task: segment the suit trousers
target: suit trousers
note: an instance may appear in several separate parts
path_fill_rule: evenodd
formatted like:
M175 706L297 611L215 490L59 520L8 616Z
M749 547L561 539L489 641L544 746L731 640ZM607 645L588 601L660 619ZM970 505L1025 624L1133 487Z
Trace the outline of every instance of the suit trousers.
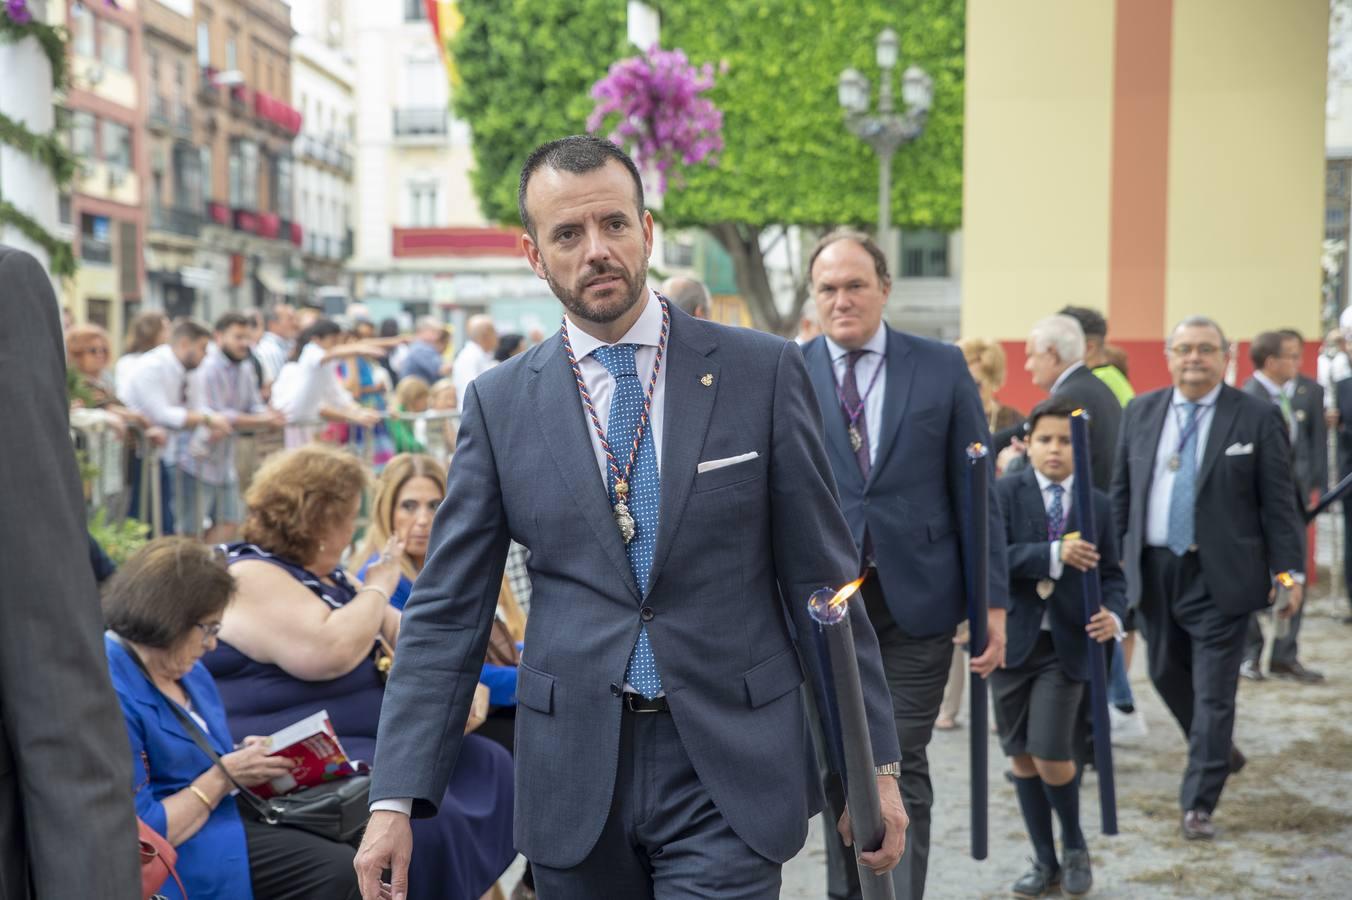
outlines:
M942 701L954 651L953 632L917 638L901 630L887 608L875 569L871 570L861 589L867 612L877 634L892 701L901 754L900 790L910 822L907 832L905 852L893 876L896 900L923 900L929 853L933 790L926 751ZM844 805L843 787L838 777L828 775L823 781L828 819L824 824L828 858L828 896L834 900L857 900L861 895L853 849L845 847L834 827Z
M1249 614L1232 615L1217 608L1208 594L1196 552L1179 557L1167 549L1151 547L1143 551L1140 611L1148 647L1149 674L1156 688L1188 738L1188 761L1180 791L1180 809L1212 812L1217 805L1229 773L1229 755L1232 744L1238 676Z
M1298 637L1303 616L1303 605L1289 621L1289 629L1285 636L1274 639L1271 662L1279 664L1289 665L1297 662L1298 646ZM1246 633L1244 659L1259 663L1263 651L1264 641L1263 625L1259 613L1253 613L1250 618ZM1271 627L1270 617L1267 624Z
M247 846L252 888L256 900L358 900L360 895L353 866L355 847L311 834L300 829L271 825L258 821L246 813L242 815Z
M564 870L531 863L539 900L592 900L601 896L633 900L775 900L781 889L781 865L756 854L731 828L701 782L683 746L671 715L666 712L634 713L626 710L623 714L616 780L608 818L596 844L581 864Z

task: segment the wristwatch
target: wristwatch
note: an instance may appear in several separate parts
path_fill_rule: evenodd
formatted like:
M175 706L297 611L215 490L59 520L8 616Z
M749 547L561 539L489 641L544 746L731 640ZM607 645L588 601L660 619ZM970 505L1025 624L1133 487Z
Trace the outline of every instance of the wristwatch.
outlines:
M874 767L876 776L891 776L895 778L900 778L900 762L896 761Z

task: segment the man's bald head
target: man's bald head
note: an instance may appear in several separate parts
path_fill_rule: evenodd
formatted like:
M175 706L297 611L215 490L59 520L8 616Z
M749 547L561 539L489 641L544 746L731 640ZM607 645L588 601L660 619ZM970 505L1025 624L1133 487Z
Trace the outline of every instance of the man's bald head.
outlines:
M467 339L474 342L486 350L491 352L496 349L498 337L491 317L485 314L476 314L468 319L466 323L466 335Z
M709 318L711 304L711 297L705 285L698 280L686 277L673 277L666 280L661 286L660 290L670 301L685 312L697 318Z

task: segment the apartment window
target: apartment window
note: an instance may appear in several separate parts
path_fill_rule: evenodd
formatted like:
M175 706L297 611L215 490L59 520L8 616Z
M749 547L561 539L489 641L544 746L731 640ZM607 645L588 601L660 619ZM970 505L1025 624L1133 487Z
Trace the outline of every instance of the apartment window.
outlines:
M293 188L293 161L288 157L279 157L276 161L276 179L275 186L277 203L276 210L281 218L289 220L293 218L292 192Z
M111 263L110 223L108 217L85 214L81 215L80 229L81 258L87 262L98 263Z
M70 117L70 150L79 159L93 159L96 155L96 135L97 121L91 113L80 111L73 111Z
M71 7L69 12L72 44L76 55L92 58L96 57L96 39L95 35L96 25L94 17L86 6L79 4Z
M173 204L176 209L198 212L202 207L201 184L202 186L201 156L197 148L185 143L177 143L172 151L173 167Z
M204 21L197 22L196 43L197 62L200 68L209 68L211 59L210 52L210 33L209 24Z
M228 71L234 71L238 69L237 29L232 28L231 33L227 39L225 47L225 69Z
M101 19L100 24L100 58L106 66L122 71L128 71L128 55L129 33L126 28L108 19Z
M901 276L907 278L943 278L949 276L948 261L948 236L945 232L926 230L904 231L901 236L902 260Z
M204 145L199 148L200 164L200 169L202 180L202 198L204 202L213 202L215 198L213 172L212 165L213 159L211 145Z
M426 20L426 8L424 4L424 0L404 0L404 20L409 22Z
M434 182L412 182L409 187L409 223L411 227L433 227L438 224L439 186Z
M104 120L100 122L102 159L111 167L129 170L132 166L132 133L130 128L110 120Z
M229 162L229 174L230 206L239 209L256 210L258 206L258 182L259 164L258 145L252 141L236 140L231 143Z
M95 298L87 298L86 303L86 318L89 323L97 325L106 330L110 328L111 301L107 299Z
M159 76L159 57L158 52L152 49L147 54L149 75L149 79L152 90L158 86Z

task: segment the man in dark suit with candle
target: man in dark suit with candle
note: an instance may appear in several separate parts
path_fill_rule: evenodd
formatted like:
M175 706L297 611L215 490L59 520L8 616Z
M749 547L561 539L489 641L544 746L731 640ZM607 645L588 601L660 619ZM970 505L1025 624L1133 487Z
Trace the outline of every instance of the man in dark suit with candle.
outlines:
M1131 605L1136 606L1147 642L1150 678L1188 738L1188 761L1180 791L1183 837L1210 840L1216 833L1211 819L1229 774L1243 763L1232 743L1237 683L1249 615L1272 602L1274 577L1281 573L1303 574L1304 560L1300 536L1304 526L1296 509L1289 445L1280 411L1273 405L1222 383L1230 348L1218 324L1202 316L1185 318L1172 332L1165 346L1174 386L1136 397L1126 409L1115 467L1112 499ZM1280 615L1289 616L1299 609L1304 590L1297 583Z
M6 411L6 459L0 470L0 644L0 898L7 900L131 900L139 895L136 826L131 799L133 779L126 731L112 687L101 638L102 618L89 552L84 504L70 435L61 325L50 279L30 254L0 244L0 284L6 285L0 308L0 407Z
M356 863L365 900L376 900L381 869L393 868L393 894L404 891L412 837L408 816L428 814L447 784L484 656L511 539L531 549L532 610L517 682L515 845L531 861L539 894L548 899L695 897L767 900L779 896L781 864L802 849L810 815L821 808L800 689L814 655L807 599L822 586L839 587L857 575L855 548L839 511L800 352L795 344L753 330L721 326L675 310L646 283L653 224L634 161L605 139L576 135L537 148L523 167L519 191L525 257L567 310L562 329L547 341L475 378L468 387L447 496L435 519L427 560L405 609L394 667L385 692L371 786L373 810ZM878 647L861 603L849 604L885 828L880 847L865 846L859 862L883 873L901 858L907 821L896 779L899 755Z
M901 788L911 822L905 857L893 878L897 897L918 900L924 896L933 792L926 754L951 662L955 629L968 613L964 567L971 567L967 447L974 442L990 443L983 404L960 349L890 329L882 320L891 283L884 254L866 234L838 230L820 240L807 266L823 332L803 348L824 425L827 454L839 489L841 506L858 546L858 567L867 576L862 589L887 672L902 755ZM988 639L986 651L971 661L972 669L986 676L1003 661L1007 582L1003 536L997 503L991 487ZM833 835L827 834L829 892L833 898L859 896L851 863ZM840 803L839 785L827 778L828 804Z
M1298 335L1274 331L1258 334L1251 343L1250 354L1255 373L1241 389L1263 401L1272 403L1281 411L1292 446L1293 475L1298 509L1304 508L1318 476L1312 469L1314 453L1311 444L1319 440L1318 455L1326 458L1323 406L1323 390L1317 383L1301 385L1299 369L1303 347ZM1298 637L1303 617L1299 610L1292 618L1285 634L1274 637L1269 668L1271 674L1305 683L1319 683L1325 679L1320 672L1306 668L1298 659ZM1261 656L1264 646L1263 627L1256 613L1251 619L1246 639L1245 658L1241 666L1241 676L1254 681L1264 681Z

